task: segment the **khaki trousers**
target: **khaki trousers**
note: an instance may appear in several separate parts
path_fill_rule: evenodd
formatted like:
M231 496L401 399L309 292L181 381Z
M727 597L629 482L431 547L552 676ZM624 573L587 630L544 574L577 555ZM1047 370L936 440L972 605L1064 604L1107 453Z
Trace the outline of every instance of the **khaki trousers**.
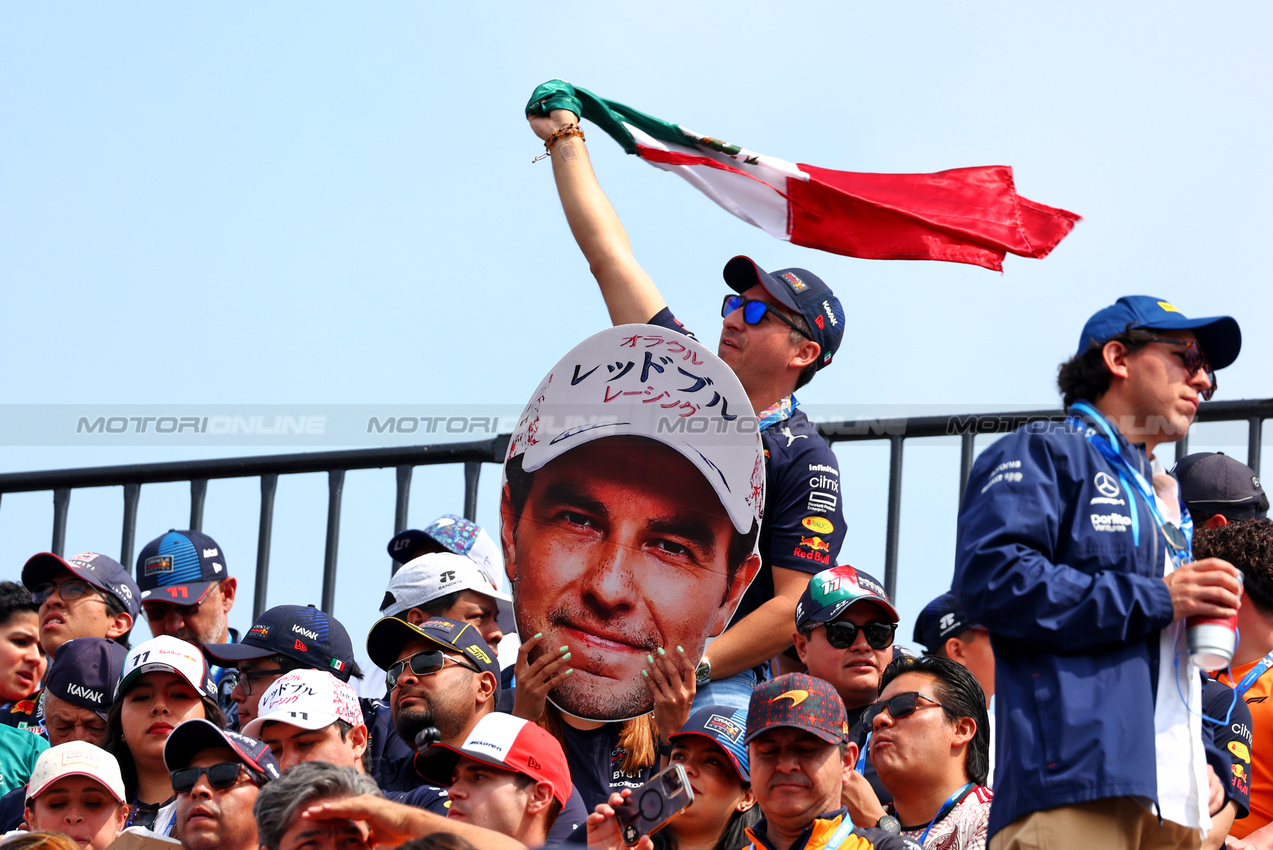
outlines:
M1198 850L1201 846L1200 832L1165 820L1160 824L1156 814L1131 797L1114 797L1034 812L1012 822L994 835L989 844L989 850Z

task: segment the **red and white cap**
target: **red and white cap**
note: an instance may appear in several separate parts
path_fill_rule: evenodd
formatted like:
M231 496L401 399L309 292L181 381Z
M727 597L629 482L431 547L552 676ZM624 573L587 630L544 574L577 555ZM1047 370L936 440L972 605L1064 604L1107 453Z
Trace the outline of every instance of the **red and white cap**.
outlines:
M125 802L125 788L117 758L109 752L92 744L79 741L71 741L48 749L41 753L30 776L26 789L25 800L29 801L37 797L55 781L68 776L85 776L98 782L120 803Z
M116 690L116 698L127 692L142 675L155 672L165 672L177 675L186 681L203 697L216 699L217 687L205 658L197 647L183 640L165 634L146 641L131 649L125 659L122 677Z
M279 722L309 730L322 729L341 719L355 727L366 724L357 693L349 684L324 671L311 668L304 668L287 673L274 682L264 693L259 701L257 716L243 728L243 734L258 738L263 725L268 722Z
M433 744L415 756L416 771L429 782L442 787L450 787L459 756L465 756L498 768L525 775L536 781L544 781L551 785L554 796L564 807L573 790L565 754L556 738L535 723L507 714L496 712L483 716L459 748L443 744Z

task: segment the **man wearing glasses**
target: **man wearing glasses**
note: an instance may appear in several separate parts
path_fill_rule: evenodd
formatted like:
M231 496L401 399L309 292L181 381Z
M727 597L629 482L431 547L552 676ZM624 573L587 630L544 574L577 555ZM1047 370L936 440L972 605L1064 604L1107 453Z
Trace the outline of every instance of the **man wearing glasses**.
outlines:
M236 596L237 580L229 575L224 554L216 541L201 532L190 530L171 530L144 546L137 559L136 572L141 593L141 605L154 636L169 635L199 646L231 642L238 637L228 628L228 616Z
M901 656L889 664L882 677L879 699L864 711L863 722L872 732L868 758L893 797L890 814L879 808L866 812L864 818L936 850L979 850L984 847L992 793L986 788L990 735L984 693L970 670L947 658Z
M844 704L849 725L849 738L864 755L870 729L862 720L863 712L877 699L881 674L894 657L894 639L899 617L880 583L872 576L851 566L842 565L820 572L812 578L796 606L793 640L796 651L811 676L827 681L833 686ZM855 773L846 781L845 801L854 811L865 810L874 811L891 798L868 759L860 755Z
M1201 727L1200 677L1186 647L1184 619L1195 616L1226 619L1236 615L1240 587L1235 567L1217 558L1195 560L1191 552L1192 522L1155 449L1184 438L1202 400L1209 399L1217 386L1214 371L1235 362L1242 341L1236 321L1226 316L1190 320L1165 299L1130 295L1090 317L1083 330L1076 354L1059 369L1058 384L1067 407L1067 420L1029 425L987 447L975 463L960 510L953 590L972 619L990 630L996 662L996 777L989 829L993 849L1047 847L1104 847L1196 846L1225 800L1221 782L1230 762Z
M258 850L259 845L253 808L262 786L280 776L280 769L268 749L260 742L235 733L222 730L206 720L193 719L178 725L170 735L164 749L165 761L177 799L174 834L180 837L185 850Z
M726 263L722 276L731 291L722 304L723 323L717 353L737 374L757 416L764 444L768 489L760 535L761 571L744 596L726 631L712 643L698 670L699 685L695 705L725 704L744 709L764 663L789 649L788 631L796 601L811 574L834 563L845 535L838 464L833 452L798 407L793 392L808 383L817 371L829 364L843 337L846 319L841 303L823 281L807 270L794 268L768 273L747 257L738 256ZM557 189L569 226L598 283L614 324L647 323L686 333L665 302L656 284L637 262L623 226L592 171L582 134L563 134L579 117L564 108L543 116L528 116L533 131L543 140L553 137L551 157Z
M23 567L22 584L32 592L33 599L39 606L39 639L41 647L51 661L61 645L77 637L111 638L127 648L129 633L140 612L140 590L125 568L116 561L100 553L86 552L65 559L47 551L31 557Z

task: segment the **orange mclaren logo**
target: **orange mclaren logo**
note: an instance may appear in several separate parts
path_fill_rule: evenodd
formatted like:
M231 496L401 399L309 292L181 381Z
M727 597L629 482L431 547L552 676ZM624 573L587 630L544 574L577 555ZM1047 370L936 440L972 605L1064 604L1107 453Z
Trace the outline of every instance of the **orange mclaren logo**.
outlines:
M810 696L809 692L805 690L790 690L774 698L775 702L784 698L790 698L793 706L797 706Z

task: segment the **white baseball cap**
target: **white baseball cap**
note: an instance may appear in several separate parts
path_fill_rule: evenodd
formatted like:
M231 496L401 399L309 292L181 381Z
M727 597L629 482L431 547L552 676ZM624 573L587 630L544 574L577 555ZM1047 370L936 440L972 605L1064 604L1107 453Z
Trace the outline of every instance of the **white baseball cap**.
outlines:
M176 674L185 680L203 697L215 699L217 694L217 686L211 675L207 662L198 647L183 640L167 635L163 635L144 642L130 650L125 659L122 677L116 690L116 698L125 693L140 676L154 672L167 672Z
M125 788L117 758L109 752L92 744L79 741L71 741L45 750L38 758L27 785L25 800L29 801L37 797L55 781L67 776L83 776L96 780L119 802L125 802Z
M426 554L405 563L391 579L380 609L383 616L396 617L407 611L445 595L459 591L472 590L497 600L497 620L501 630L508 635L515 631L511 596L499 591L491 577L467 557L447 552Z
M279 722L309 730L325 728L338 720L344 720L352 726L366 725L356 691L347 683L324 671L311 668L304 668L287 673L274 682L264 693L259 702L257 716L242 729L243 733L256 739L266 722Z
M523 471L534 472L570 450L591 441L614 436L643 437L669 446L695 466L714 490L738 534L746 534L759 525L764 498L765 472L762 442L755 413L738 377L725 362L688 335L651 325L619 325L593 335L573 348L545 377L524 410L510 440L506 462L520 455Z

